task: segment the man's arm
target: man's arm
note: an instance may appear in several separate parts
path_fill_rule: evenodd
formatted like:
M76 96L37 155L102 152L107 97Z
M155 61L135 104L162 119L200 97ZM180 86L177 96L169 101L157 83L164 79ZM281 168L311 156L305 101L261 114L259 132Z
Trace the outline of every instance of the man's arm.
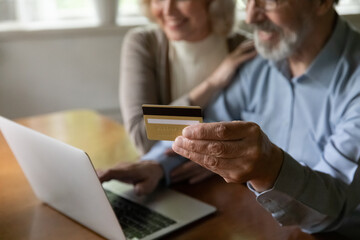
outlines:
M360 201L360 185L358 161L360 157L360 131L355 126L360 126L360 101L356 104L351 104L342 122L338 125L334 134L330 139L324 150L322 158L313 169L300 164L287 153L283 155L279 153L279 148L273 145L259 127L252 123L240 122L230 122L199 124L185 128L182 136L177 138L173 146L174 151L207 168L223 177L227 182L248 183L249 187L258 194L257 199L264 208L271 212L274 218L284 225L298 225L308 232L316 232L337 229L344 219L354 211Z
M324 147L320 158L315 165L311 168L298 162L288 154L285 154L284 162L278 178L273 188L269 191L258 194L257 198L260 204L264 206L278 221L284 225L296 224L301 226L305 231L312 232L335 230L339 228L350 216L360 203L360 171L359 167L360 153L360 131L358 126L360 126L360 97L349 93L347 98L351 99L346 106L346 110L339 119L332 135L327 139L327 143ZM353 216L351 220L357 220Z
M235 140L228 137L232 134L236 133L237 129L231 129L226 132L226 124L242 126L241 122L202 124L196 126L188 127L183 133L183 137L178 139L173 148L177 152L219 174L229 181L247 182L250 189L256 193L258 202L271 213L276 220L283 225L298 225L306 231L311 232L317 232L337 229L354 210L360 202L360 175L359 171L360 147L360 96L357 92L359 87L355 87L345 93L348 100L340 99L333 99L336 103L347 106L334 106L341 115L336 122L336 126L322 151L321 158L308 161L318 163L311 168L300 162L284 152L282 164L279 169L273 167L281 162L277 159L274 166L267 158L268 167L262 162L257 166L258 156L267 156L260 151L259 143L266 141L260 145L266 146L270 145L266 137L249 139L247 134L254 125L250 124L248 130L242 130L238 133L239 139ZM249 104L251 96L246 96L251 88L245 70L238 73L237 80L206 109L205 116L212 121L229 121L242 119L242 112ZM274 182L267 181L269 188L264 191L251 180L258 178L260 173L266 179L264 168L274 172L278 171ZM265 134L255 124L255 132L250 134L260 136ZM245 174L234 171L235 169L245 170ZM244 158L252 159L253 163L245 162ZM225 140L227 141L214 141L215 138ZM224 161L235 165L225 164L220 164ZM244 146L244 141L251 144ZM193 133L188 134L192 128ZM214 132L216 136L211 136Z

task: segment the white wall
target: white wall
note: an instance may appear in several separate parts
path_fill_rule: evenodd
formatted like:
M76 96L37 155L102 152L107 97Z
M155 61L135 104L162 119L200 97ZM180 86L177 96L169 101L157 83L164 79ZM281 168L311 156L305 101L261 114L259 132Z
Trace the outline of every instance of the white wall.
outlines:
M118 85L120 50L123 37L128 28L113 28L85 29L23 33L4 34L0 32L0 115L11 118L15 118L75 108L89 108L101 111L106 114L119 118ZM346 17L360 29L360 15L354 15Z
M109 29L77 30L13 34L9 36L0 36L0 114L10 118L16 118L31 115L76 108L89 108L117 114L119 110L118 97L118 84L121 42L127 29L113 28Z
M355 14L353 15L347 15L341 16L344 18L358 30L360 30L360 14Z

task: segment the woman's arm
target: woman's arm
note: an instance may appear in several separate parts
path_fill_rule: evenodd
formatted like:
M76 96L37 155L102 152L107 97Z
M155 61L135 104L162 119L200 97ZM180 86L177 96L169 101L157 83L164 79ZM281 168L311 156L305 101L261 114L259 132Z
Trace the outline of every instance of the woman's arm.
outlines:
M158 82L156 78L156 72L154 46L151 46L151 33L145 32L149 30L141 29L133 29L125 37L123 44L121 56L120 79L120 87L119 91L120 95L120 105L123 119L126 130L139 152L146 153L152 146L156 142L147 139L142 111L142 103L158 103L159 95Z
M241 44L223 60L214 73L187 94L191 105L196 105L205 108L209 101L231 82L238 66L256 55L253 43L249 41L246 41ZM186 180L190 183L196 183L203 180L212 175L211 172L190 161L177 167L172 171L170 176L172 182L176 182Z
M239 65L252 58L257 55L252 41L246 41L241 44L232 52L228 55L218 67L209 77L196 87L189 92L189 98L191 105L195 105L204 108L212 98L216 95L231 82L233 76L235 72Z

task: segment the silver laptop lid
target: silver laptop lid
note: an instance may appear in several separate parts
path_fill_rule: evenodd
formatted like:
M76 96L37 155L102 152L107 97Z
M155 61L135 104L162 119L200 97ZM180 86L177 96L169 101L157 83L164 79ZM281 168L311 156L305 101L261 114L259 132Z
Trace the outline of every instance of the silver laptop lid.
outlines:
M71 218L77 221L101 235L109 239L120 240L125 240L124 235L99 181L89 158L85 152L13 122L0 116L0 129L9 145L35 193L39 199Z

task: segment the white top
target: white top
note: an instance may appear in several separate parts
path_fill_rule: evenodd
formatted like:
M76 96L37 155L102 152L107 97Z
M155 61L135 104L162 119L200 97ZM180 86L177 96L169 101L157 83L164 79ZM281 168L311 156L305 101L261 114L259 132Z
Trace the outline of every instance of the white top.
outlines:
M174 100L188 93L192 89L212 74L214 71L228 54L228 49L226 39L227 38L213 34L198 42L176 41L170 41L169 48L170 70L172 98Z

